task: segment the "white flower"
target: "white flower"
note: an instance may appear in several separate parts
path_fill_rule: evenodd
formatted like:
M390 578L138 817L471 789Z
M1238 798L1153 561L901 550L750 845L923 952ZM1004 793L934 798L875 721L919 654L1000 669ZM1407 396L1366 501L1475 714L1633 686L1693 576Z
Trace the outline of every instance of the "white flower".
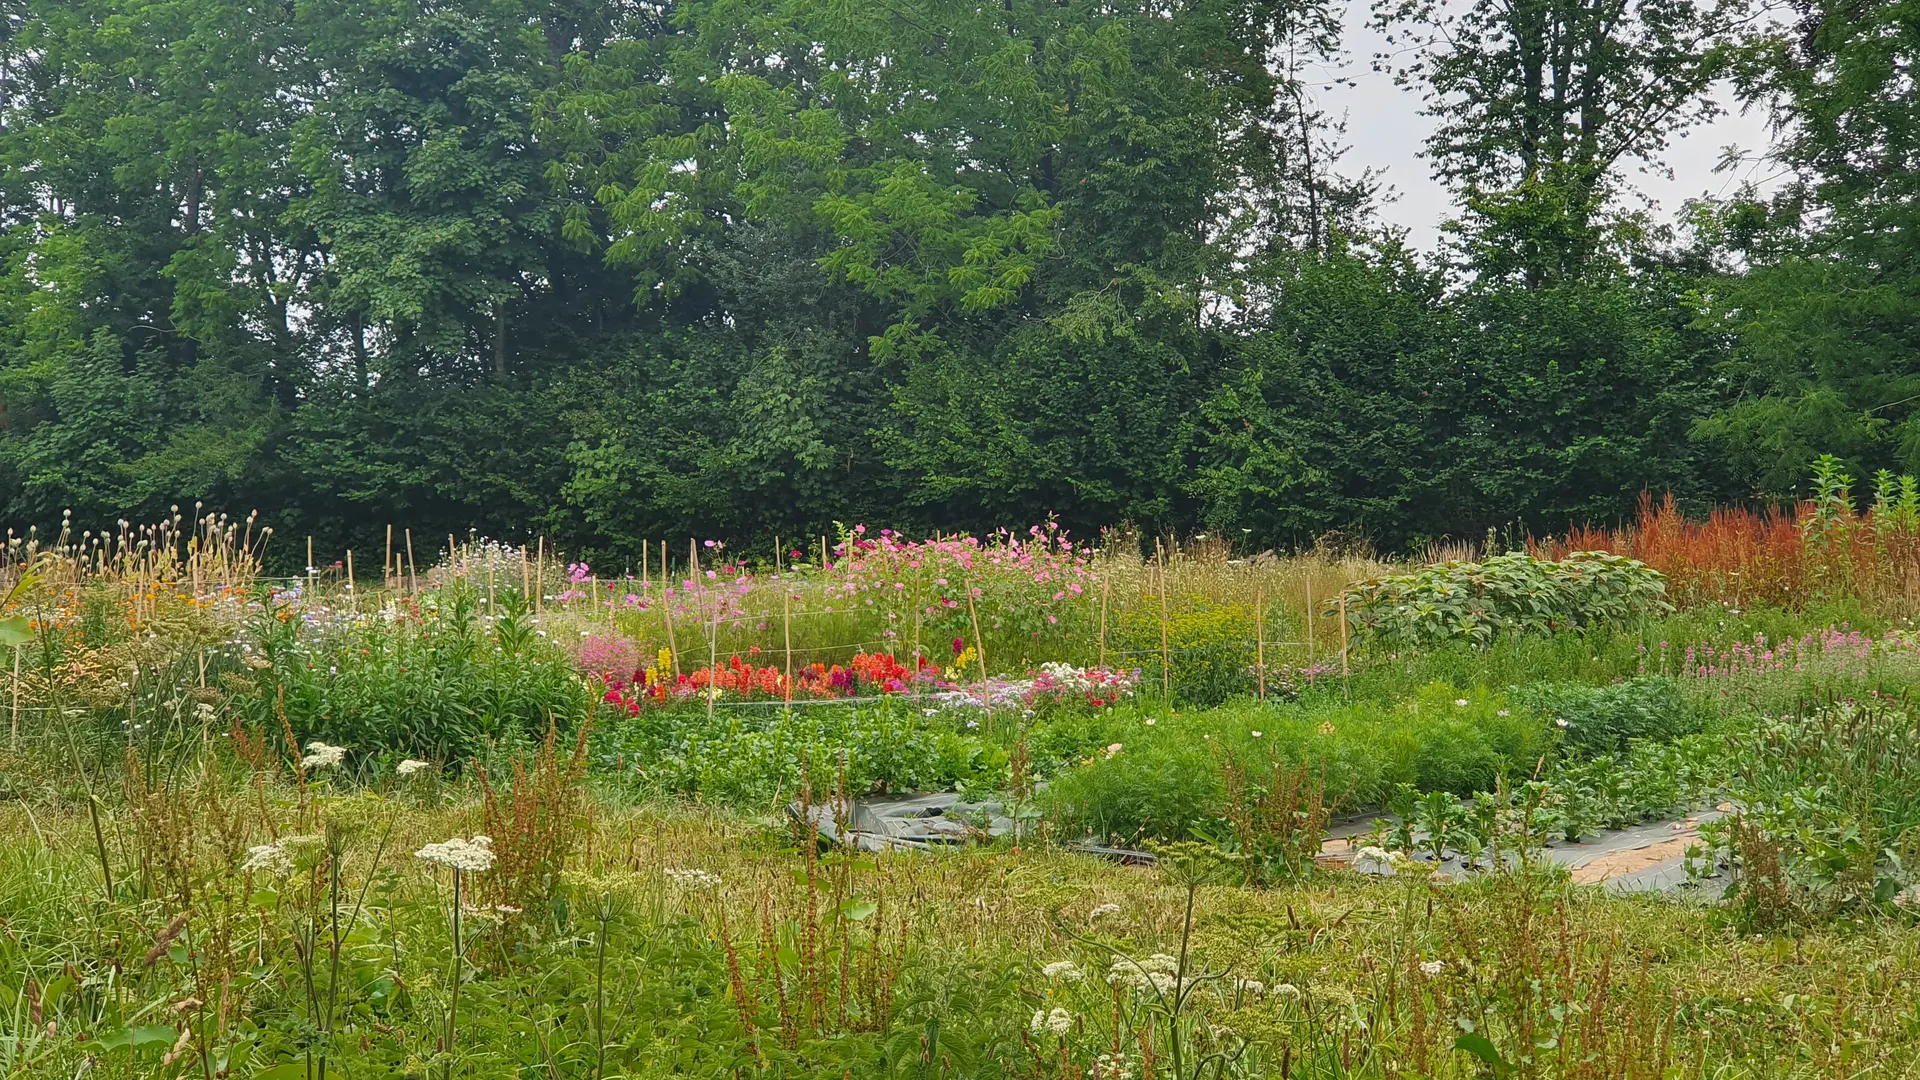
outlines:
M1155 954L1144 959L1136 961L1123 957L1116 958L1111 965L1108 977L1109 983L1116 986L1127 986L1142 991L1157 991L1163 994L1172 992L1176 985L1177 960L1165 954Z
M1570 727L1570 723L1566 719L1560 718L1555 719L1555 724L1558 728L1565 729Z
M243 873L265 873L280 877L290 876L294 868L290 857L279 843L251 847L240 868Z
M1046 1010L1036 1010L1029 1024L1029 1031L1034 1034L1038 1034L1045 1030L1047 1018Z
M1247 994L1257 996L1263 994L1265 990L1264 984L1260 980L1245 978L1240 978L1235 981L1236 989Z
M1145 725L1150 727L1155 725L1155 719L1151 717L1144 720Z
M301 865L311 865L323 852L325 843L323 838L315 835L293 835L280 838L272 844L252 846L240 868L242 872L258 872L280 877L288 876Z
M1096 1061L1095 1080L1131 1080L1130 1064L1123 1055L1103 1054Z
M1431 978L1440 975L1445 969L1445 963L1440 960L1430 960L1420 964L1419 969L1424 976Z
M1468 699L1461 698L1463 699L1456 699L1454 703L1456 707L1463 708L1467 707L1469 703Z
M1111 903L1106 903L1093 908L1088 915L1089 924L1106 917L1119 914L1121 910L1119 905Z
M1261 738L1263 734L1260 730L1252 730L1250 733L1252 738Z
M1383 848L1371 845L1360 848L1352 862L1353 869L1358 873L1386 876L1392 876L1395 872L1390 852Z
M1042 976L1050 980L1059 979L1067 981L1077 981L1083 978L1083 973L1076 963L1070 960L1062 960L1046 964L1042 970Z
M468 840L455 837L440 843L431 843L416 851L416 857L459 871L474 873L487 871L494 865L495 857L492 851L490 838L480 834Z
M693 869L669 868L664 871L665 876L674 883L690 889L713 889L721 885L722 881L718 875L702 869Z
M1057 1036L1064 1036L1073 1028L1073 1017L1066 1009L1056 1007L1049 1012L1046 1018L1046 1028Z
M1156 971L1168 973L1176 973L1179 969L1179 963L1178 959L1170 955L1162 953L1156 953L1139 962L1140 966L1149 971Z
M318 769L339 766L344 758L345 748L331 745L318 741L313 741L306 745L307 754L300 760L300 769Z
M1298 987L1290 983L1281 983L1273 987L1273 994L1278 997L1288 999L1298 998L1301 993Z
M1498 709L1496 715L1500 717L1508 717L1510 713L1509 709Z
M429 763L422 760L409 758L396 765L395 774L401 778L407 778L429 767Z

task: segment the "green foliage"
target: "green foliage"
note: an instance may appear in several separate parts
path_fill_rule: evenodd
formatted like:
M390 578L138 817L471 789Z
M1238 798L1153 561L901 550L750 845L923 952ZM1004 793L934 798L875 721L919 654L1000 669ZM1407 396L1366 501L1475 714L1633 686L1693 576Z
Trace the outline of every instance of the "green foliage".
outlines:
M457 590L443 596L446 606L415 623L392 608L370 614L335 611L326 615L337 622L314 639L303 639L292 609L267 610L251 645L261 666L249 665L234 684L234 703L244 718L279 742L282 715L301 745L313 739L346 748L356 756L386 754L423 758L457 767L492 744L525 745L542 738L550 724L570 732L587 718L589 694L568 657L531 628L525 612L511 611L489 627L476 611L472 596Z
M1166 623L1166 658L1171 661L1172 700L1179 705L1209 707L1220 705L1231 697L1250 693L1253 687L1251 668L1255 659L1253 614L1248 608L1234 604L1205 604L1168 612ZM1119 622L1114 637L1124 664L1141 668L1140 693L1157 694L1165 685L1160 618L1157 610L1132 609Z
M1483 646L1504 635L1546 634L1635 618L1670 610L1661 575L1635 560L1600 552L1578 552L1559 562L1543 561L1522 552L1495 556L1478 563L1456 562L1439 564L1411 574L1363 582L1348 590L1346 612L1359 636L1391 647L1422 646L1458 640Z
M594 762L640 793L760 810L797 795L804 776L810 776L817 793L839 783L843 771L847 790L854 795L948 790L970 786L991 791L1005 787L1009 778L1007 750L979 737L955 730L952 719L929 719L913 708L883 703L874 707L828 704L793 709L722 707L718 723L711 724L701 708L649 709L636 716L608 716L596 725L593 741Z
M1634 740L1670 741L1701 728L1700 709L1687 699L1674 679L1662 676L1639 676L1601 687L1572 683L1540 683L1518 687L1509 694L1515 705L1533 710L1558 729L1562 744L1579 756L1588 757L1622 751Z
M1326 803L1337 811L1384 805L1401 784L1418 791L1440 790L1463 796L1495 789L1502 777L1529 775L1551 742L1539 719L1509 706L1502 695L1436 683L1399 702L1345 704L1325 697L1263 709L1247 703L1203 713L1158 718L1114 713L1105 732L1122 748L1066 768L1052 778L1046 796L1063 828L1123 839L1139 837L1185 838L1199 826L1218 834L1228 810L1224 763L1230 762L1246 777L1268 777L1276 768L1305 765L1317 783L1324 776Z
M1740 865L1741 873L1729 890L1737 917L1750 927L1767 927L1802 919L1881 908L1920 880L1920 785L1910 749L1920 730L1910 709L1881 698L1841 701L1755 721L1753 729L1726 741L1730 753L1728 795L1739 813L1703 833L1716 856Z

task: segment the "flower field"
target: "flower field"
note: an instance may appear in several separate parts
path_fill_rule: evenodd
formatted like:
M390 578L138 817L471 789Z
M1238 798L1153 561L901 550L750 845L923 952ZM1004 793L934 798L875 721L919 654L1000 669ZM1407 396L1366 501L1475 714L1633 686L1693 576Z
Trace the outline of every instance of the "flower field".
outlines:
M1436 566L1332 550L1244 554L1210 538L1074 537L1046 524L991 536L915 539L868 527L746 556L718 540L649 549L646 565L612 568L478 538L311 560L289 578L264 575L262 547L286 542L223 518L11 543L0 578L7 733L0 759L0 1063L7 1075L555 1077L1763 1077L1903 1075L1920 1066L1920 803L1912 759L1920 669L1900 508L1687 521L1651 502L1637 526L1478 551ZM858 800L955 792L950 851L856 851L813 836L816 809L848 821ZM1579 853L1608 835L1648 827L1674 835L1644 850L1674 869L1663 889L1628 896Z

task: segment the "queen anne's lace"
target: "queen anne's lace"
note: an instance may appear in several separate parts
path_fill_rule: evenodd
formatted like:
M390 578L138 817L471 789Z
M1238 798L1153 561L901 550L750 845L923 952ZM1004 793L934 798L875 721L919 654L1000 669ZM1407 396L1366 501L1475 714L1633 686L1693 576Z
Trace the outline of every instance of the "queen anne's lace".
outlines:
M396 775L401 778L407 778L429 767L429 763L425 761L416 759L406 759L399 763L395 770Z
M318 741L313 741L306 745L307 754L300 760L300 768L308 770L335 767L341 764L344 759L345 748L331 745Z
M418 858L459 871L471 873L484 872L494 865L495 857L491 849L491 839L483 834L469 839L453 838L440 843L430 843L415 853Z
M669 868L664 871L665 876L675 883L684 887L698 889L708 889L717 888L723 881L718 875L702 869L693 869Z

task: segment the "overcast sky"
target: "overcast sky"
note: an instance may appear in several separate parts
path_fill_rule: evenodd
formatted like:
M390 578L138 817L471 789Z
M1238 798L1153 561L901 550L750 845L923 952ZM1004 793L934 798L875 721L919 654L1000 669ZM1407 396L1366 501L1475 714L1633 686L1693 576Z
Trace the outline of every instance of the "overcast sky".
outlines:
M1382 210L1388 220L1407 229L1410 244L1430 252L1438 240L1438 224L1454 212L1447 192L1432 176L1428 161L1419 156L1433 121L1422 115L1416 88L1396 86L1388 73L1372 71L1372 58L1385 42L1367 27L1367 0L1353 0L1347 12L1346 41L1349 59L1343 68L1326 74L1351 79L1357 84L1320 90L1320 100L1334 116L1346 114L1348 151L1340 171L1352 176L1369 166L1383 171L1385 181L1399 196ZM1670 222L1686 200L1705 194L1729 194L1745 179L1765 180L1766 168L1754 160L1732 173L1715 173L1725 147L1734 144L1753 157L1763 153L1771 141L1763 111L1741 115L1736 107L1710 124L1696 128L1670 145L1664 157L1673 174L1671 179L1650 173L1632 175L1631 182L1653 199L1661 219Z

